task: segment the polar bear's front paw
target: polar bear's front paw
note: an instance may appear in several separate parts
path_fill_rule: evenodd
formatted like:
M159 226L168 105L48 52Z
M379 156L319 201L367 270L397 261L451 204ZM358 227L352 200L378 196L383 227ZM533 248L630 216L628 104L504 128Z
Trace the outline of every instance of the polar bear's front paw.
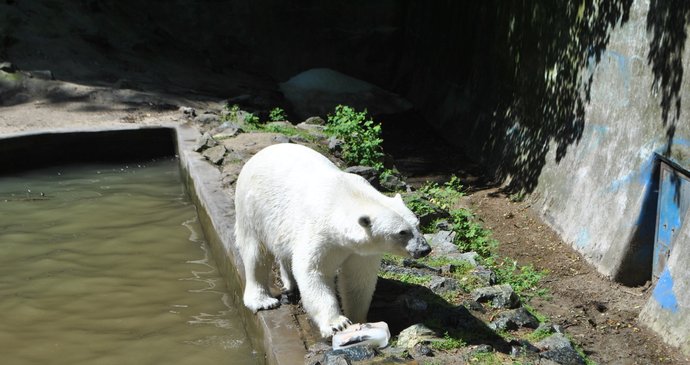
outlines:
M325 338L332 336L336 332L341 331L353 323L345 316L339 315L339 316L331 320L327 325L320 328L321 335Z
M252 297L244 297L244 305L255 313L260 310L266 310L275 308L279 306L281 302L277 299L269 296L256 296Z

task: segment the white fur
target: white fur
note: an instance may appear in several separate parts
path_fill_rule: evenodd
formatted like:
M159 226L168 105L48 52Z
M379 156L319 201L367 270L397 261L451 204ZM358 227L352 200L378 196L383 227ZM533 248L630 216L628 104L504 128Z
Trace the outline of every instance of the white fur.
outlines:
M326 338L352 321L364 323L376 284L381 255L386 252L402 255L425 255L430 249L418 231L418 220L404 204L399 195L393 198L380 194L360 176L343 172L322 155L306 147L293 144L277 144L263 149L247 162L238 177L235 196L236 212L235 236L245 268L246 280L243 299L245 305L253 311L277 307L280 302L269 294L269 283L273 257L278 261L285 292L299 287L304 308ZM335 287L337 274L338 290L346 317L341 314Z

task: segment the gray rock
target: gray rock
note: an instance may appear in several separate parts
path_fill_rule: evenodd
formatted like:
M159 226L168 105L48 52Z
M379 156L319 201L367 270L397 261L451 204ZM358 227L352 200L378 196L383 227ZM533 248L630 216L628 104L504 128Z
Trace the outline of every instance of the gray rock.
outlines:
M493 308L508 308L510 309L518 307L520 303L519 299L510 285L506 284L498 285L480 288L473 290L471 294L474 300L481 303L490 302Z
M401 177L393 174L386 174L379 181L381 188L387 191L408 191L409 187Z
M311 125L315 125L324 126L326 123L323 118L322 118L318 116L313 116L308 118L303 122L299 124Z
M178 110L187 118L194 118L196 115L196 111L194 108L190 107L181 106Z
M194 152L199 152L208 148L214 147L218 145L218 142L208 133L204 133L203 135L198 138L193 147Z
M422 324L418 323L411 326L401 331L398 337L397 346L409 349L413 348L416 344L433 339L437 338L437 337L434 331Z
M226 121L217 127L213 129L212 133L214 138L219 139L234 137L243 132L244 131L239 124L230 121Z
M430 357L434 356L433 351L430 346L424 343L417 343L412 349L410 352L414 358L423 357Z
M527 357L534 360L538 360L538 356L537 353L541 350L536 347L526 340L518 340L516 341L511 341L511 356L515 357L520 356Z
M329 351L325 354L325 364L332 364L329 361L330 358L340 358L344 357L345 360L350 361L360 361L370 359L376 356L376 351L370 347L364 346L354 346L348 348ZM333 364L341 364L337 362Z
M204 113L194 118L194 121L201 124L207 124L216 123L220 122L220 118L218 115L211 113Z
M439 256L458 255L461 253L453 241L457 233L450 231L444 231L442 230L435 233L425 234L424 236L427 241L432 248L433 249L431 255L434 256Z
M470 273L473 276L482 284L486 286L491 286L496 284L497 280L495 272L489 269L479 265L473 269Z
M207 149L201 154L212 163L218 165L222 163L226 152L227 152L226 147L222 145L218 145Z
M495 320L490 323L489 327L494 330L516 330L522 327L532 328L536 328L540 325L538 319L523 307L520 308L500 313Z
M457 256L457 259L467 262L472 266L474 267L478 266L478 262L477 261L479 258L479 254L475 252L471 251L469 252L462 253Z
M342 141L333 136L328 138L327 143L329 151L338 152L342 151L342 147L343 143Z
M305 122L303 122L296 125L296 128L312 132L323 132L326 128L322 125L312 124L308 124Z
M324 359L324 365L351 365L352 363L347 357L346 355L342 354L329 354L327 353Z
M457 290L459 285L457 280L451 278L436 276L430 282L428 286L434 293L440 294L448 292Z
M297 135L293 135L288 137L290 143L307 144L309 141L301 136Z
M0 62L0 70L7 73L14 73L19 70L18 69L15 65L10 62L4 61L5 62Z
M350 166L343 171L355 174L363 177L373 185L377 182L378 172L373 167L367 166Z
M483 313L487 312L486 311L483 305L480 303L476 301L471 300L467 300L463 302L463 305L468 309L472 311Z
M424 237L432 248L431 257L442 257L449 258L466 262L471 266L476 267L478 264L479 255L475 252L461 252L453 242L456 235L456 233L452 231L446 231L442 230L435 233L429 234L425 234Z
M272 142L275 143L290 143L290 138L284 135L277 135L272 138Z
M538 355L542 358L550 360L563 365L584 365L586 360L575 350L570 341L564 334L557 333L537 343L536 346L543 351Z

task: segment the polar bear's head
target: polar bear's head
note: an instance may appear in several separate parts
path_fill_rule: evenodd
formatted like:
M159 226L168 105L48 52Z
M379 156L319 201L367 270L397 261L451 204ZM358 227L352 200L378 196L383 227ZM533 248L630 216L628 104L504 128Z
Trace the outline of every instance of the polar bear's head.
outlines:
M374 209L369 213L361 215L358 220L359 225L365 229L369 238L366 243L357 248L361 254L391 253L416 258L424 257L431 252L431 248L419 230L419 219L405 205L400 195L390 198L386 197L385 203Z

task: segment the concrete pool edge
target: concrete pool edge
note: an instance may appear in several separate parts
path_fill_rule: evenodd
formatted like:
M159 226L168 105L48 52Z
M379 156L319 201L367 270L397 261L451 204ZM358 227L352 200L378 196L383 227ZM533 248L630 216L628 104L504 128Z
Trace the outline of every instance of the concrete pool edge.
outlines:
M244 276L243 267L234 240L234 203L231 196L225 193L221 185L221 175L219 170L208 163L199 153L193 152L192 146L200 135L195 128L182 125L175 125L177 148L181 167L187 190L199 213L201 223L219 269L234 270L231 274L238 280L234 297L238 299L238 303L241 307L241 288ZM243 318L254 322L261 334L267 363L271 365L283 365L303 363L306 350L296 320L288 307L284 306L268 311L261 311L254 315L243 307Z

